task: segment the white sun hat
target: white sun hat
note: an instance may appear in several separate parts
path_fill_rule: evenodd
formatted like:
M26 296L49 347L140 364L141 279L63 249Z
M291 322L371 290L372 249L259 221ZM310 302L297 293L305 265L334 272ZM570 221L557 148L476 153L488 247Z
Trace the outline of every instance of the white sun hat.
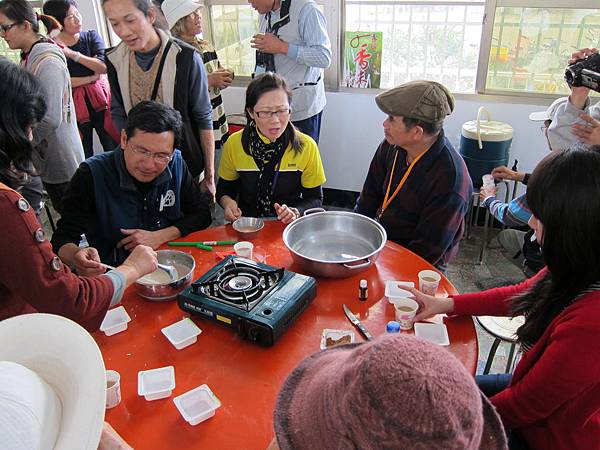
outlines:
M178 20L187 16L203 6L202 2L191 0L166 0L162 3L161 8L168 24L169 29L172 29Z
M568 101L568 97L562 97L557 99L544 111L539 111L530 113L529 119L533 121L541 121L552 120L558 107Z
M1 447L15 450L26 449L97 450L104 422L106 390L106 376L102 356L96 343L89 333L75 322L60 316L45 314L27 314L0 321L0 414L0 433Z

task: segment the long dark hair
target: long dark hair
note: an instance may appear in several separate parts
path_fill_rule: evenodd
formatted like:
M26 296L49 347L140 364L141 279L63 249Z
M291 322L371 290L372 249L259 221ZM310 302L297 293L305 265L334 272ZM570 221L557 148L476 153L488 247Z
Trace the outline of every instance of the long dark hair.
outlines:
M292 94L284 78L277 74L269 71L254 78L247 88L246 93L245 113L248 125L244 129L242 135L242 145L244 152L250 155L249 140L250 127L256 126L249 112L253 110L259 100L265 93L283 88L287 96L289 105L291 104ZM283 147L285 150L291 141L293 150L297 151L301 151L302 145L294 126L289 120L287 126L282 136L284 140Z
M61 26L59 22L53 17L43 14L37 14L34 10L29 1L25 0L2 0L0 3L0 11L11 20L15 23L20 25L25 22L30 22L32 29L35 33L40 33L39 22L43 23L48 33L56 29L60 30Z
M24 173L32 173L31 157L32 147L28 135L29 128L33 126L43 118L46 112L46 104L44 100L44 93L41 85L34 75L18 66L4 57L0 57L0 97L3 101L3 105L0 109L0 182L14 188L22 182L22 178L14 170Z
M532 344L543 334L550 322L594 283L600 281L600 202L598 198L600 191L600 152L578 148L561 152L553 152L538 164L529 181L526 198L533 214L541 223L543 227L541 248L548 268L548 274L528 292L513 301L513 313L526 315L526 323L516 332L520 342Z
M75 0L49 0L43 3L43 8L44 14L54 17L64 28L64 22L69 10L71 6L78 8L78 5Z

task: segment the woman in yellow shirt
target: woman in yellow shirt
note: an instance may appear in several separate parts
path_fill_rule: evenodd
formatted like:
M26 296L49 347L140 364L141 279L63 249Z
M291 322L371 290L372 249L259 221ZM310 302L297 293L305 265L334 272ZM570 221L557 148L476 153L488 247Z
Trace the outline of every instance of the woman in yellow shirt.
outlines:
M297 218L307 209L322 206L322 185L326 180L318 147L312 138L298 131L290 121L291 91L282 77L273 73L265 73L255 78L247 88L245 111L248 123L244 129L231 135L225 144L218 172L217 200L224 210L225 219L232 221L241 216L260 217L275 216L285 224Z

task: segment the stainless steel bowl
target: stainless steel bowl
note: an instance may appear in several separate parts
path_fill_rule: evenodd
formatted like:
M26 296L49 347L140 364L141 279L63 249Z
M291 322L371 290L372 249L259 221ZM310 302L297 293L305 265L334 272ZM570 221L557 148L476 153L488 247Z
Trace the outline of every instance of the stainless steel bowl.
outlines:
M157 283L145 282L143 278L135 282L136 289L139 295L151 301L167 301L173 299L182 291L191 284L193 273L195 266L195 259L189 254L181 251L173 250L158 250L157 253L158 262L162 264L172 265L178 270L178 278L170 283Z
M353 212L332 211L309 214L296 220L287 226L283 234L283 240L294 260L300 264L306 271L319 276L337 278L349 277L361 272L372 266L378 257L387 240L387 236L383 227L375 221L365 216Z
M255 238L263 227L264 227L264 223L263 219L250 217L241 217L232 223L233 228L241 239L246 240L251 240Z

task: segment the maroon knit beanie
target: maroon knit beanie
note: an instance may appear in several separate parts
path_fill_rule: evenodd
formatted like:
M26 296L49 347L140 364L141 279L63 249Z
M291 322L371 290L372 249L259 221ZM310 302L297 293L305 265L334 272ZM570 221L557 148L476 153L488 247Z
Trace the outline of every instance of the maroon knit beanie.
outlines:
M405 334L383 336L369 343L340 346L314 354L303 361L287 378L279 394L274 414L274 425L277 441L281 450L404 449L446 449L450 450L507 449L506 437L499 417L491 404L479 390L472 377L458 360L446 349Z

